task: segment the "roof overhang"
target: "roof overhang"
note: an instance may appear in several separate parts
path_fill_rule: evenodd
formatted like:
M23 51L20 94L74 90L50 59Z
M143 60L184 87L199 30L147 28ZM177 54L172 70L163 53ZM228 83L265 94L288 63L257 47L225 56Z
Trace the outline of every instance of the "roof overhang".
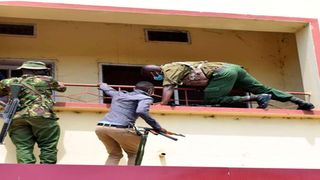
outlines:
M130 8L121 7L101 6L70 4L47 3L37 2L13 1L2 1L0 4L0 17L38 19L72 21L94 22L107 23L116 23L127 24L159 26L186 27L195 28L223 29L236 30L256 31L277 32L285 32L294 33L305 27L310 21L309 19L284 17L260 16L248 15L230 14L206 12L187 11L167 10L152 9Z

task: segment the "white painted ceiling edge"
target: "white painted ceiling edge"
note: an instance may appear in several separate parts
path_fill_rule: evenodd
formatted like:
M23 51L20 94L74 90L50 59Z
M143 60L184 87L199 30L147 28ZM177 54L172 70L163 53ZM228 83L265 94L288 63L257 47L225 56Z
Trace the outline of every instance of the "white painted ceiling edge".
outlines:
M35 2L58 3L72 4L89 5L105 6L124 7L139 8L154 9L177 10L195 11L206 12L226 13L243 14L258 15L277 16L294 17L311 18L315 18L320 19L320 13L319 9L320 5L320 0L107 0L109 1L101 0L30 0L26 2Z

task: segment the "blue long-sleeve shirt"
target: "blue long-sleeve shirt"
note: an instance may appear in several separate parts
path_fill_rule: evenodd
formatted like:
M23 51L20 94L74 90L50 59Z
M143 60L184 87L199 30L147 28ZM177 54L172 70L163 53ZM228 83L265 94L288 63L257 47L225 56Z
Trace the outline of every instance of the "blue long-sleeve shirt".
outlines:
M161 127L155 119L150 116L149 112L150 106L153 102L153 98L149 96L146 92L137 89L131 92L121 91L117 91L105 83L100 86L100 88L103 92L112 98L111 106L109 111L99 123L107 123L117 125L121 125L126 126L131 124L135 124L135 122L139 116L143 119L152 127L157 130L161 130Z

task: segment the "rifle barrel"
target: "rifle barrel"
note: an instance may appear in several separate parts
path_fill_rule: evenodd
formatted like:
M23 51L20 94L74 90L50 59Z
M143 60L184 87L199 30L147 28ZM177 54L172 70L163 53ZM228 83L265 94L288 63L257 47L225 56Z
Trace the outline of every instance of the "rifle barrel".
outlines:
M175 141L179 140L178 139L168 135L162 132L159 132L159 134L166 137Z
M19 100L18 98L14 98L8 102L3 113L2 114L4 121L4 123L1 130L0 135L0 144L3 144L5 138L8 132L12 122L12 120L16 112L17 108L19 104Z

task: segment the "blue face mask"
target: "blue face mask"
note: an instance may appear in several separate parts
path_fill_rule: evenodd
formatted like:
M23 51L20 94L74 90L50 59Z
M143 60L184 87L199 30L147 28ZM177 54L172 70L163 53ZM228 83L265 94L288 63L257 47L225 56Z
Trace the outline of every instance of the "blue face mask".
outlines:
M158 74L155 76L153 76L153 79L157 81L162 81L164 78L162 74Z

